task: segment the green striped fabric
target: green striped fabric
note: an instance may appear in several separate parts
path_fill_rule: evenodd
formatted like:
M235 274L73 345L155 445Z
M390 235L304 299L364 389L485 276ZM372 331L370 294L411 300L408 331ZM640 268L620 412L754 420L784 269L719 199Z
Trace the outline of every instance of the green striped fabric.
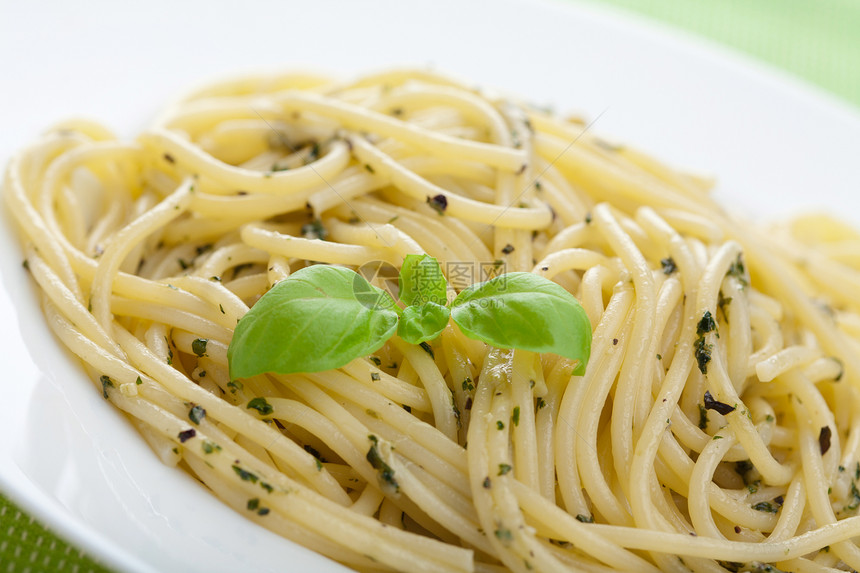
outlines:
M860 0L589 0L595 4L616 6L711 39L763 60L825 89L860 107ZM7 499L0 494L0 573L35 573L47 571L62 573L100 573L108 571L65 543L35 522Z
M0 573L40 573L47 572L70 573L108 573L108 570L91 560L79 550L72 547L48 531L0 494Z
M616 6L651 18L721 43L771 64L821 87L860 107L860 0L590 0L595 4Z

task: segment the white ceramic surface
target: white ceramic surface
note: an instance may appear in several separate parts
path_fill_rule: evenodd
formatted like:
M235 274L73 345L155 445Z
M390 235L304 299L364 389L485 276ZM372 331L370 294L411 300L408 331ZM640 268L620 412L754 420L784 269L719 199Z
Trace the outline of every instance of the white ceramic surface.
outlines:
M645 148L670 163L719 176L718 194L733 208L754 217L783 215L803 209L824 208L860 223L860 113L781 74L678 33L616 13L573 2L528 2L524 0L405 2L378 0L355 2L168 1L127 2L95 1L5 3L0 21L0 54L3 63L0 162L53 122L75 114L100 119L123 136L132 137L171 96L202 81L231 73L308 67L344 76L394 65L424 65L571 112L598 119L593 131ZM57 343L42 320L32 282L22 268L19 247L4 216L0 230L0 345L5 371L0 380L0 490L65 537L117 570L133 572L206 571L338 571L342 568L274 536L227 509L184 474L162 466L121 416L102 399L71 356Z

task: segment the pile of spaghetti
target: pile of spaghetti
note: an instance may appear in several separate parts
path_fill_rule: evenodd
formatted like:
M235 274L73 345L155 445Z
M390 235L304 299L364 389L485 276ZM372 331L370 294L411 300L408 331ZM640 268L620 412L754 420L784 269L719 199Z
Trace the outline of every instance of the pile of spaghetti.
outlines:
M184 97L133 142L119 141L100 125L81 121L62 124L9 161L2 192L20 231L28 270L41 288L44 312L57 337L82 360L102 396L123 411L163 461L192 474L240 514L279 534L360 571L817 571L860 568L860 488L860 313L860 234L826 217L811 215L765 230L734 218L714 202L705 179L672 170L639 152L601 140L582 122L478 91L431 73L394 71L342 82L307 74L247 78L213 85ZM574 375L575 363L555 355L496 349L465 336L452 324L433 342L413 346L395 337L373 354L331 371L230 379L226 354L237 321L274 284L312 263L359 267L382 260L398 268L406 254L435 256L456 291L484 278L484 270L531 271L557 282L580 300L593 326L591 359L583 376Z

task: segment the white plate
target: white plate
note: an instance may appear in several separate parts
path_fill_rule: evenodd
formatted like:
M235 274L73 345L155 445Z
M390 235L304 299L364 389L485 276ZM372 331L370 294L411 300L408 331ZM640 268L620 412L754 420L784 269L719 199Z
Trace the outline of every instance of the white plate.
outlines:
M5 9L0 28L0 54L4 54L0 147L2 161L55 120L81 114L102 120L129 138L173 95L205 79L242 71L282 68L318 68L337 74L352 74L398 64L425 65L574 113L600 118L593 130L637 145L674 164L719 175L719 193L734 209L768 218L809 207L825 207L859 222L860 118L856 110L770 70L687 37L619 14L573 3L437 0L433 2L230 2L152 0L135 5L104 1L86 3L15 3ZM225 508L186 475L162 466L119 414L107 404L46 328L6 217L1 234L0 342L6 365L0 388L0 490L73 542L108 565L122 571L337 571L341 568L280 539Z

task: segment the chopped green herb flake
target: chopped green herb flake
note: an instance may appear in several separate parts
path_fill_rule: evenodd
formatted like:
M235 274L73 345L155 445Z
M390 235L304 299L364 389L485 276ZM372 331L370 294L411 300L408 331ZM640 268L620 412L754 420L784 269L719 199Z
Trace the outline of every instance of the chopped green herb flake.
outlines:
M448 202L447 197L443 194L439 194L432 197L427 197L426 201L428 205L436 211L439 215L443 215L448 206Z
M425 341L420 343L421 348L425 350L430 356L431 358L435 359L435 355L432 347L429 343Z
M499 466L498 474L497 475L501 476L506 474L510 472L512 470L512 466L510 464L504 463L500 463Z
M697 334L701 336L702 335L716 330L716 323L710 311L706 310L702 318L699 322L697 326Z
M253 263L245 263L234 266L232 270L231 279L235 279L244 271L253 267Z
M519 422L520 414L520 410L519 406L517 406L513 408L512 418L512 422L514 426L518 426Z
M265 416L269 415L273 413L273 408L267 401L264 397L256 397L249 401L246 407L248 409L254 409L258 411L261 415Z
M462 387L463 391L469 392L475 389L474 388L474 387L472 379L470 377L466 377L463 381L462 383Z
M778 513L779 509L770 502L766 501L762 501L750 506L755 510L768 513Z
M482 483L483 488L488 489L492 488L491 487L491 479L489 476L485 477Z
M575 516L577 520L583 523L594 523L594 519L592 515L577 514L576 516Z
M389 465L382 460L378 450L378 440L376 436L370 435L371 446L366 455L366 459L371 465L375 469L379 472L379 477L383 484L394 488L395 492L399 492L399 485L394 476L395 472Z
M267 515L270 513L270 509L268 508L260 508L257 512L258 515L263 516Z
M139 375L136 379L136 383L137 385L141 385L144 383Z
M843 362L839 359L835 357L830 357L839 365L840 369L838 374L834 379L834 381L840 381L844 375L844 366Z
M196 405L190 409L189 414L189 419L194 423L199 425L202 420L206 415L206 411L202 406Z
M732 297L724 297L724 296L721 290L718 294L718 309L722 314L726 322L728 322L728 316L727 311L730 304L732 300Z
M499 430L503 430L505 426L503 422L499 420L499 421L496 422L497 429Z
M706 391L704 395L704 408L708 410L714 410L723 415L726 415L736 410L736 408L725 403L715 400L712 396L709 391Z
M179 431L178 438L182 444L183 443L190 439L194 438L196 435L196 430L191 428L180 432Z
M507 255L511 254L515 250L514 246L509 243L508 244L507 244L500 250L503 254Z
M698 427L703 430L703 431L707 429L708 421L707 413L707 409L703 404L698 404L699 414L699 420Z
M854 510L860 507L860 491L858 491L856 484L853 480L851 486L851 491L853 502L844 509L849 510Z
M205 356L208 342L208 339L202 338L196 338L192 343L192 350L196 356L201 357Z
M677 265L672 257L668 257L661 260L661 265L663 273L668 276L675 272L677 269Z
M105 375L100 376L100 380L103 390L103 396L106 400L108 397L108 388L114 388L115 386L109 376Z
M369 359L372 362L378 367L381 367L381 359L375 356L370 356Z
M315 458L319 460L323 460L322 459L321 455L317 449L312 446L306 443L303 447L304 450L309 453Z
M738 255L736 261L731 264L726 274L735 278L744 286L747 286L749 283L746 277L746 271L743 260L742 255Z
M319 219L315 219L310 223L303 225L301 229L302 236L307 239L313 239L326 240L328 236L328 232Z
M513 534L509 529L505 528L499 528L494 531L494 536L498 539L504 544L510 544L513 540Z
M818 439L820 448L820 451L822 456L830 449L831 443L832 430L829 426L821 427Z
M707 374L707 366L711 359L711 354L713 345L706 343L704 337L700 336L696 341L694 345L694 352L699 370L703 374Z
M210 454L214 452L221 451L221 447L217 444L208 440L204 440L201 444L201 448L205 454Z
M259 508L259 504L260 502L259 498L252 498L248 500L247 505L247 509L251 511L255 511Z
M235 472L242 480L251 482L252 483L257 483L259 479L257 475L253 473L243 469L237 465L233 464L232 467Z
M376 372L372 372L371 375L371 380L374 381L378 381L381 379L380 374Z

